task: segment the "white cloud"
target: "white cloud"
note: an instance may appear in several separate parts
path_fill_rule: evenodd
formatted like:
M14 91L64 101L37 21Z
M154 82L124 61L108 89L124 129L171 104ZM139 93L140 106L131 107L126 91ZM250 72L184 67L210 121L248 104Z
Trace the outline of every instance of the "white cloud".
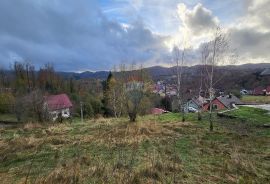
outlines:
M216 28L220 22L218 18L217 17L213 15L212 11L211 11L203 6L203 5L199 3L194 6L194 7L189 9L184 3L179 3L177 6L178 21L180 22L178 30L178 32L174 34L173 35L166 43L172 50L174 44L175 45L179 45L181 49L182 48L191 48L195 49L199 48L200 44L207 42L211 40L213 36L213 32Z
M216 28L219 22L218 18L213 15L211 11L206 8L201 4L200 3L195 6L192 10L187 9L186 5L182 3L178 5L178 12L184 28L191 32L193 36L195 36L199 37L206 34Z
M247 0L245 6L246 4L246 11L244 15L230 25L228 32L231 36L231 40L234 47L238 50L241 60L247 62L270 62L270 51L269 53L270 47L270 0Z
M270 30L270 0L246 0L245 3L245 11L246 9L244 16L240 17L236 22L234 22L233 26L239 28L253 28L257 30L257 31L266 32Z
M227 27L221 27L228 35L229 42L231 48L234 48L239 56L239 63L256 62L270 62L270 0L248 0L246 3L246 10L244 15L235 20L231 20L231 24ZM214 15L213 12L208 9L201 4L198 4L192 8L187 8L186 4L180 3L178 6L179 17L182 24L179 29L179 34L175 35L169 43L170 44L180 43L181 47L184 48L182 44L184 39L188 41L189 46L194 49L191 53L195 54L199 51L200 45L213 39L213 34L217 26L219 26L220 22L219 18Z

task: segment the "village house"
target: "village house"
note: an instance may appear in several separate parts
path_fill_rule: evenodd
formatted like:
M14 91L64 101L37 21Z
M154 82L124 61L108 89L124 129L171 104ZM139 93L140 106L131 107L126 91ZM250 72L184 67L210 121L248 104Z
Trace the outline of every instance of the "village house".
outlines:
M257 87L253 90L253 95L260 96L265 95L263 96L267 95L270 95L270 86L265 87L261 86Z
M230 95L223 96L217 97L212 101L212 106L213 110L220 110L227 109L231 109L235 107L235 105L239 105L243 104L240 99L235 96L230 94ZM203 105L203 110L206 111L210 110L210 102L207 103Z
M256 87L253 91L253 95L259 96L260 95L265 95L265 88L263 86L260 86Z
M144 88L144 84L143 80L142 80L138 77L131 76L133 77L129 77L127 82L126 83L126 87L127 91L140 90Z
M152 92L161 96L161 97L170 96L176 96L177 94L177 89L176 85L164 82L165 81L159 81L155 84L154 84Z
M187 102L184 108L185 112L197 112L202 108L205 103L207 103L206 99L201 96L193 98Z
M266 87L265 91L266 95L270 95L270 85Z
M10 93L14 92L14 89L12 88L0 88L0 93Z
M263 70L260 74L260 76L265 77L269 77L270 75L270 68L267 68Z
M155 115L159 115L165 113L166 113L170 112L160 108L152 108L150 112L151 112L151 114Z
M59 116L63 118L69 118L71 114L70 113L71 107L72 109L72 104L69 98L66 94L60 94L58 95L52 95L45 97L45 108L49 114L52 120L55 121Z

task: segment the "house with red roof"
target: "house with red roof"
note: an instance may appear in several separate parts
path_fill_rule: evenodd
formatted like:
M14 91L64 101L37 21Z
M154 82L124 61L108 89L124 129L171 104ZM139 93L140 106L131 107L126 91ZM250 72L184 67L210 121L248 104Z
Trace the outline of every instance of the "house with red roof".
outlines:
M265 88L263 86L260 86L256 87L253 91L253 95L265 95Z
M215 110L221 110L226 109L226 106L217 98L215 98L212 102L212 109ZM210 109L210 102L207 103L203 105L203 111L209 111Z
M127 78L126 87L127 91L140 90L142 90L144 88L144 84L143 80L139 77L135 76L131 76Z
M59 116L63 118L69 118L70 116L70 111L73 105L72 104L69 98L66 94L60 94L58 95L54 95L46 96L45 99L45 108L49 114L53 121L55 121Z
M199 97L195 97L190 100L185 104L184 109L185 112L198 112L203 106L203 105L207 103L207 101L204 97L200 96Z
M168 113L169 111L164 110L160 108L152 108L151 110L151 114L155 115L159 115L164 113Z
M217 97L214 99L213 98L212 104L212 108L213 110L217 110L218 112L218 110L229 109L235 108L235 105L243 105L243 102L239 101L241 100L239 99L235 96L230 94L230 95L223 96ZM203 110L206 111L210 110L210 102L207 103L203 105Z
M266 87L266 95L270 95L270 85Z

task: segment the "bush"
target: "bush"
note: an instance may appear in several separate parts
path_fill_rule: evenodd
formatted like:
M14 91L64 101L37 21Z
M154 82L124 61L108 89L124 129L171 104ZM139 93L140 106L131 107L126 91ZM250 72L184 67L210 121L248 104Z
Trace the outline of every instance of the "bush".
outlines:
M91 104L95 115L97 114L101 114L102 112L101 113L102 109L102 104L100 100L99 99L91 98L90 101Z
M14 108L17 119L20 123L20 121L26 122L27 121L34 120L40 122L44 122L42 121L48 120L48 114L44 112L43 107L44 107L43 94L40 90L35 90L28 94L23 96L17 96L16 99L15 104L15 108Z
M238 98L241 98L242 96L239 90L233 90L230 92Z
M153 108L153 104L152 103L148 97L143 97L143 98L140 104L139 109L139 114L141 115L145 115L149 113L151 108Z
M102 104L100 100L96 98L95 99L92 95L88 95L84 98L84 102L85 106L84 104L86 114L90 117L92 117L97 114L101 114L102 112Z
M86 118L90 118L94 117L94 111L92 106L91 103L85 103L84 106L84 110L83 111L84 115Z
M93 96L89 94L85 94L81 99L81 100L83 104L83 111L84 117L89 118L91 118L97 115L98 114L102 114L102 103L100 99ZM80 101L80 97L76 94L73 93L71 96L72 101L74 105L73 110L73 115L76 117L80 117L81 113Z
M163 108L168 111L172 111L172 99L171 101L170 97L167 96L161 99L161 101L162 108Z
M13 109L15 103L15 99L14 96L10 93L2 93L4 94L0 94L0 113L10 113L14 110Z

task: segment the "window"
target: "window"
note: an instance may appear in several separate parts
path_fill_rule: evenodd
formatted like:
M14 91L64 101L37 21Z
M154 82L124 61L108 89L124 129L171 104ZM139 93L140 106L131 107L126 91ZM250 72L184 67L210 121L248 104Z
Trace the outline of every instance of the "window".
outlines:
M213 110L217 110L218 109L218 105L217 104L213 104L212 107Z
M59 115L55 112L52 114L53 118L57 118L58 116Z

